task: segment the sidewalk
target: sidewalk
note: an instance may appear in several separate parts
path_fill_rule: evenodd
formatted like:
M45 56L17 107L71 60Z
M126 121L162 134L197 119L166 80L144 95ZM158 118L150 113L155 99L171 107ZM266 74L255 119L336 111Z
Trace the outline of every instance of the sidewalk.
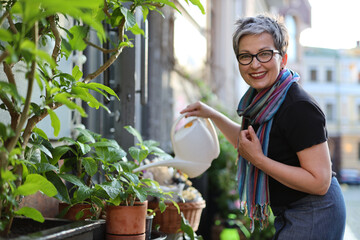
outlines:
M344 240L360 240L360 230L358 221L358 217L360 213L360 186L353 186L341 185L344 196L346 205L346 212L347 216L346 223L345 235Z

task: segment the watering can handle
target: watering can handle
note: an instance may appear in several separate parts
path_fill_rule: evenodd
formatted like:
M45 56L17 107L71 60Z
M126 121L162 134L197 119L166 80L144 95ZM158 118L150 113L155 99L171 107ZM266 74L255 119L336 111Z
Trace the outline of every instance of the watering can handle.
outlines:
M210 132L216 141L217 149L219 149L219 143L217 139L217 134L214 126L212 122L209 118L202 118L203 120L208 122L208 126L210 126L209 128ZM173 124L171 131L171 141L173 145L174 143L174 139L175 131L176 127L180 121L182 119L187 115L185 114L181 114L175 121Z

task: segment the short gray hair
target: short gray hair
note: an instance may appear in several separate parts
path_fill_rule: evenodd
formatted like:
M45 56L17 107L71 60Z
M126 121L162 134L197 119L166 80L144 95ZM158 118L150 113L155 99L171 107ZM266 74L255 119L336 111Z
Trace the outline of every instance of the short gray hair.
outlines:
M235 55L239 54L239 42L241 38L246 35L258 35L265 32L269 33L272 37L274 41L275 47L280 52L281 56L285 55L287 50L289 38L288 32L286 26L280 18L276 18L269 15L259 15L255 17L247 17L238 19L235 24L236 28L233 37L233 46Z

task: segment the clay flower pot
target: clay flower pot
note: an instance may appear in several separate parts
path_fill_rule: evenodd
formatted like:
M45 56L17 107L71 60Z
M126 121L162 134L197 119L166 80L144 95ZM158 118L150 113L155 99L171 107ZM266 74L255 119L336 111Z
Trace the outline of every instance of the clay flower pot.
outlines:
M90 212L91 205L89 204L76 204L69 208L68 210L64 216L62 218L74 221L79 220L90 219L94 214ZM69 204L60 202L59 205L59 213L61 213L65 208L69 207ZM81 211L83 211L83 215L81 218L77 219L76 220L76 215Z
M108 205L106 208L106 239L111 240L118 240L122 239L135 240L145 240L145 239L147 208L148 203L146 201L142 202L135 202L134 206L112 206Z

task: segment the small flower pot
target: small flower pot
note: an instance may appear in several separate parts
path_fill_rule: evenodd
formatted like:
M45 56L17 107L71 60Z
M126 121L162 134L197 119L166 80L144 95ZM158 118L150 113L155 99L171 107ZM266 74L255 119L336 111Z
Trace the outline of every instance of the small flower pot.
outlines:
M122 239L137 240L145 240L146 225L147 207L147 201L143 202L137 202L132 206L112 206L108 205L106 208L106 235L108 240L118 240Z

